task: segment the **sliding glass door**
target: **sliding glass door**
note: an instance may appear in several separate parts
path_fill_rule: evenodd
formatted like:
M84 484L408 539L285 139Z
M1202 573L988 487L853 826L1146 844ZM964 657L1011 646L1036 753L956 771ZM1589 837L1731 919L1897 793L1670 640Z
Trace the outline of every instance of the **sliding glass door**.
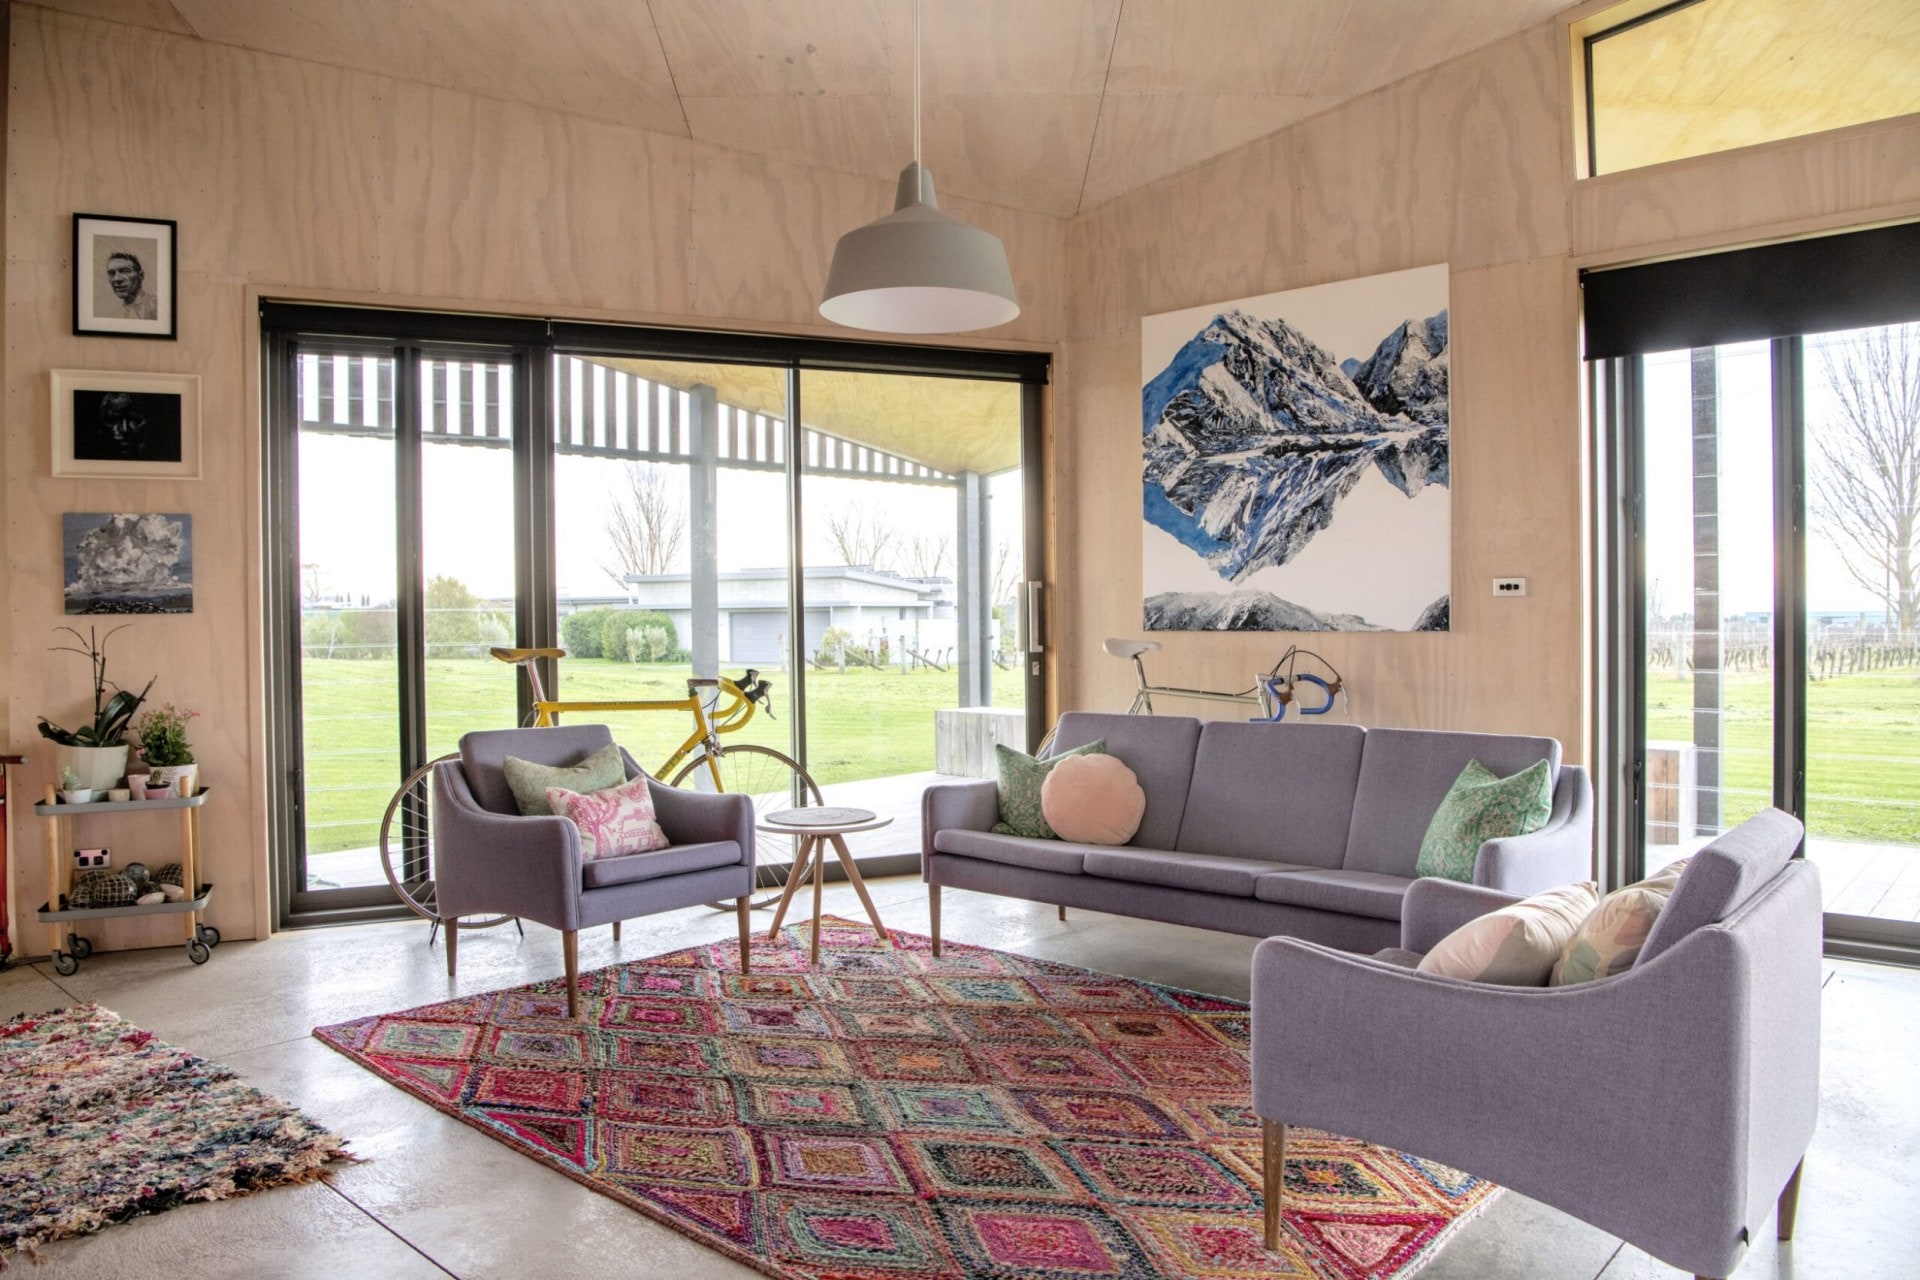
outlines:
M1628 789L1619 877L1632 878L1686 855L1768 804L1786 808L1807 823L1805 854L1820 868L1830 934L1867 949L1920 945L1920 324L1902 324L1623 356L1605 363L1601 378L1626 526L1616 543L1621 628L1614 648L1622 700L1620 777Z
M270 722L278 795L273 820L283 921L359 918L394 909L379 846L382 820L400 782L471 730L521 724L529 707L514 670L487 655L491 646L564 647L570 656L542 673L560 699L612 701L685 697L690 680L758 672L770 691L749 724L726 738L722 785L775 809L812 798L794 788L792 757L815 777L832 803L875 809L896 819L854 851L881 872L918 865L920 792L943 773L990 777L994 741L1029 747L1039 737L1045 630L1025 609L1043 597L1025 567L1039 561L1036 470L1043 357L270 304L267 309ZM711 787L677 752L693 731L692 717L664 712L596 713L643 765L671 783ZM430 841L428 813L395 810L413 848ZM762 862L788 862L791 852L769 841Z

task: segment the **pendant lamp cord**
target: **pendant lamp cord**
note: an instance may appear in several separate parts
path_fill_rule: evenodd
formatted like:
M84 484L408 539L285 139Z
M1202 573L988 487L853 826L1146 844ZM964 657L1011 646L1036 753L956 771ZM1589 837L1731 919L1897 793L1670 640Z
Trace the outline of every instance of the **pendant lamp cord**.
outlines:
M918 166L921 160L921 31L922 0L914 0L914 61L913 68L914 86L913 109L914 118L913 127L914 163Z

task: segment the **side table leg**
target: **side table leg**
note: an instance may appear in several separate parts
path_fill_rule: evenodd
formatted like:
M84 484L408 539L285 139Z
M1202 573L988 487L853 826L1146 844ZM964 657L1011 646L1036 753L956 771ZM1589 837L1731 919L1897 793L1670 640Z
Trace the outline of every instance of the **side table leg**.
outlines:
M181 819L181 855L183 887L188 898L194 897L198 884L192 884L195 868L195 809L184 808L179 811ZM185 926L185 941L191 943L197 935L197 913L189 912L184 914Z
M810 951L810 965L817 965L819 957L819 941L824 873L824 840L816 837L813 841L813 897Z
M847 876L854 888L880 940L891 946L890 937L882 923L862 877L841 835L836 834L831 837L838 858Z
M812 837L801 836L794 863L791 867L767 936L769 941L775 941L796 890L803 881L814 845Z
M46 818L48 876L47 881L48 906L56 911L61 907L60 898L67 889L61 874L63 860L61 851L63 843L62 820L58 815L53 815ZM60 923L49 922L49 956L64 950ZM47 803L53 803L53 790L50 786Z

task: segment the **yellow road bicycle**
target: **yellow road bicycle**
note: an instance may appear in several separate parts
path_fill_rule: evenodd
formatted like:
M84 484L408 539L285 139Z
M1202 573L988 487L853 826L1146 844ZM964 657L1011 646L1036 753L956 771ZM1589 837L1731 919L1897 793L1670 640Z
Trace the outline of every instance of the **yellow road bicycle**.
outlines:
M756 817L767 812L822 803L820 791L799 763L778 749L752 743L724 743L722 737L741 731L761 708L771 717L771 683L750 667L739 678L688 678L686 698L572 701L548 699L536 663L566 657L564 648L491 648L490 655L521 670L528 684L533 708L526 723L540 728L555 725L563 714L633 712L679 713L689 717L690 733L651 775L679 787L747 795L753 798ZM385 874L396 893L413 912L438 924L442 919L436 905L432 778L435 765L460 758L451 752L428 762L410 773L387 805L380 829L380 853ZM783 888L795 854L794 838L762 835L756 839L757 879L762 889ZM461 918L462 929L491 927L512 918L502 915L479 919Z

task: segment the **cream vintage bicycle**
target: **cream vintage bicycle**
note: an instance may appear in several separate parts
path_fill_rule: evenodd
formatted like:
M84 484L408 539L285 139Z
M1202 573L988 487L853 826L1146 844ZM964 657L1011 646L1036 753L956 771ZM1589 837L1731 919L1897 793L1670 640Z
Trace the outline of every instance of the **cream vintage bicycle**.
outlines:
M771 683L756 670L747 668L739 679L689 677L685 698L625 700L557 700L546 697L537 662L565 658L564 648L491 648L491 656L523 671L533 703L526 724L536 727L554 726L564 714L641 712L680 713L689 717L690 733L651 775L678 787L751 796L757 818L772 811L822 804L821 792L799 763L777 749L753 743L725 743L722 737L740 732L761 709L772 717ZM380 854L387 879L404 903L416 914L440 924L436 901L432 777L436 765L460 758L451 752L426 763L409 774L388 804L380 829ZM761 890L782 889L797 851L795 839L765 835L756 841L756 876ZM513 918L501 915L478 919L462 917L462 929L492 927Z

